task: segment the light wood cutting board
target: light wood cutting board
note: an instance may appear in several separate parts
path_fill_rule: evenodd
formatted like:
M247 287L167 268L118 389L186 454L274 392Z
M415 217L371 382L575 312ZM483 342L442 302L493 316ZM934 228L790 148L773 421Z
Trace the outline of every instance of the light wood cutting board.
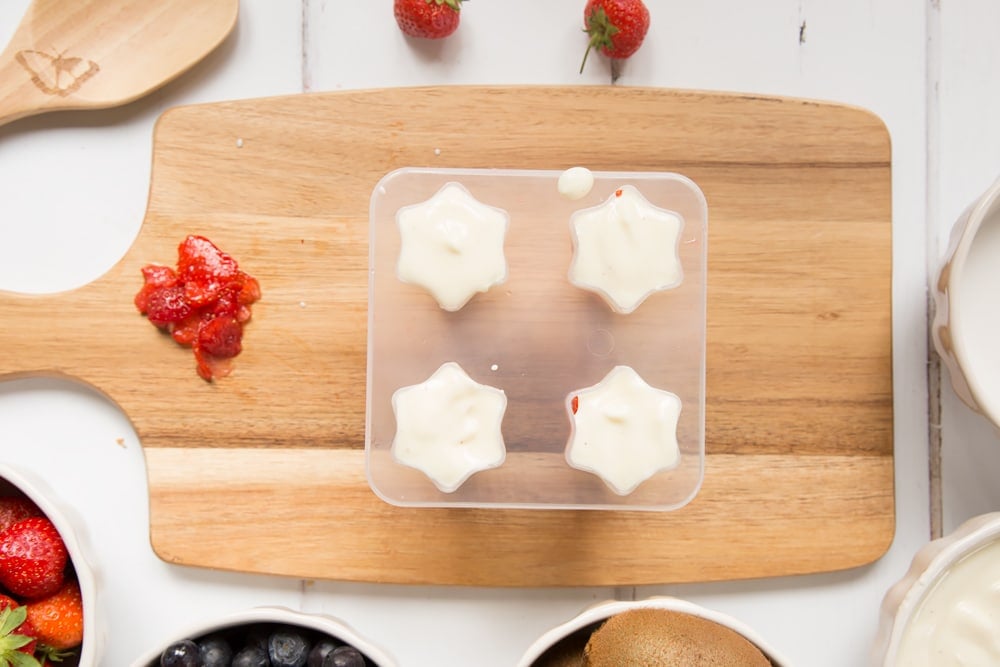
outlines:
M133 247L107 274L82 288L55 295L0 294L0 378L57 374L79 379L107 394L130 417L144 449L149 479L151 548L167 562L232 570L357 581L515 586L620 585L732 579L836 570L872 562L885 552L894 535L891 333L891 150L884 123L863 109L802 100L622 87L434 87L330 93L183 107L167 111L157 123L147 216ZM368 489L364 468L368 203L373 187L386 172L404 166L560 169L578 164L607 171L676 171L693 179L705 193L709 207L705 478L697 498L675 512L402 509L383 503ZM233 376L210 384L196 377L191 353L161 335L131 306L144 263L174 263L177 243L188 233L204 234L235 256L264 288Z

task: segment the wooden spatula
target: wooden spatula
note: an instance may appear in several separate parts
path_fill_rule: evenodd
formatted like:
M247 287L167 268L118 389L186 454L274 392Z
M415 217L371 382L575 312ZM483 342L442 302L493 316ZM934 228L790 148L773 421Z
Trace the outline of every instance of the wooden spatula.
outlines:
M233 28L237 19L239 0L34 0L6 49L0 56L0 125L31 115L59 109L107 108L128 103L163 85L187 70L220 44Z

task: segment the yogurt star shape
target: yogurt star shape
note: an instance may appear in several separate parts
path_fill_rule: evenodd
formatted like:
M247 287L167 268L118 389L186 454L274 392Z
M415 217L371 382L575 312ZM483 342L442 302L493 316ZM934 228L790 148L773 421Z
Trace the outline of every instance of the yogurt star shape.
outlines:
M597 475L618 495L629 495L643 482L659 472L674 467L678 462L680 454L676 433L682 403L675 394L649 386L630 366L616 366L597 384L569 395L567 401L572 427L565 457L571 466Z
M460 184L452 182L445 185L429 199L421 203L401 208L396 217L402 240L396 269L399 280L425 288L445 311L456 311L460 309L475 295L505 281L507 276L507 265L504 253L504 242L510 218L506 211L479 202Z
M573 253L568 280L577 287L598 293L617 313L630 314L652 293L678 286L684 277L678 251L683 220L676 213L654 206L633 186L626 184L600 205L575 212L571 219Z
M445 362L423 383L397 389L392 396L392 405L398 427L390 451L397 462L421 470L444 493L454 492L474 473L501 465L505 458L505 447L501 431L501 424L507 405L506 395L501 389L477 383L456 362Z

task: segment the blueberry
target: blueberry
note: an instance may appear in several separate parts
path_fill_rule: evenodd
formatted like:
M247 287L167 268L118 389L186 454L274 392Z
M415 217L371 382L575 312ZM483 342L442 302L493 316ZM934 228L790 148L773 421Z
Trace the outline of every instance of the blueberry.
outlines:
M365 659L362 653L352 646L341 646L329 654L322 663L322 667L365 667L366 663Z
M307 662L307 667L322 667L324 659L337 648L342 645L340 642L328 637L321 639L314 645L310 651Z
M242 645L247 646L257 646L267 651L267 646L268 638L270 634L270 625L254 625L248 626L244 633L244 640Z
M240 650L234 657L231 664L232 667L270 667L270 662L266 650L260 647L251 645Z
M198 642L201 660L203 667L229 667L233 657L233 652L230 645L222 635L211 635L206 637Z
M305 667L311 645L303 633L294 628L285 627L275 630L268 639L268 654L270 658L272 667Z
M190 640L180 640L169 645L162 653L160 659L160 667L201 667L202 664L199 656L199 652L197 644Z

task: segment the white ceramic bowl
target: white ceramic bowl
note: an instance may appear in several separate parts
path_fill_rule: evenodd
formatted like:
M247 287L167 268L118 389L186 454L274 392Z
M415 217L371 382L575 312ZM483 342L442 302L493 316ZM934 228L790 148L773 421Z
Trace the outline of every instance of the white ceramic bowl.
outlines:
M664 609L686 613L709 620L736 631L758 647L771 661L774 667L790 667L791 663L778 654L776 650L765 642L753 629L736 619L724 614L681 599L667 596L660 596L638 601L605 601L589 607L572 619L549 630L536 640L517 663L518 667L529 667L549 649L568 636L581 629L604 620L619 613L638 608L649 608Z
M84 618L84 628L83 641L78 653L80 667L94 667L99 664L106 641L107 629L100 616L97 601L98 573L94 565L95 561L91 555L84 521L75 512L45 481L34 474L5 464L0 464L0 495L15 495L16 491L20 491L37 505L53 523L61 535L74 568L80 586ZM66 666L72 663L62 662Z
M872 652L872 665L880 667L896 667L903 637L906 629L928 594L954 564L970 553L994 540L1000 539L1000 512L979 515L968 520L947 536L931 541L916 553L906 574L888 590L884 597L880 608L878 629Z
M344 622L334 617L323 614L305 613L278 606L261 606L227 615L207 623L195 624L151 650L132 663L131 667L158 667L160 654L172 643L181 639L201 637L215 631L228 629L247 624L262 623L282 623L320 631L356 648L378 667L396 667L397 663L391 656L361 636Z
M956 394L969 406L989 419L996 427L1000 429L1000 346L996 341L1000 326L1000 308L995 300L1000 284L1000 210L1000 180L997 180L986 192L966 209L953 226L948 250L934 286L935 310L932 332L935 347L948 371Z

